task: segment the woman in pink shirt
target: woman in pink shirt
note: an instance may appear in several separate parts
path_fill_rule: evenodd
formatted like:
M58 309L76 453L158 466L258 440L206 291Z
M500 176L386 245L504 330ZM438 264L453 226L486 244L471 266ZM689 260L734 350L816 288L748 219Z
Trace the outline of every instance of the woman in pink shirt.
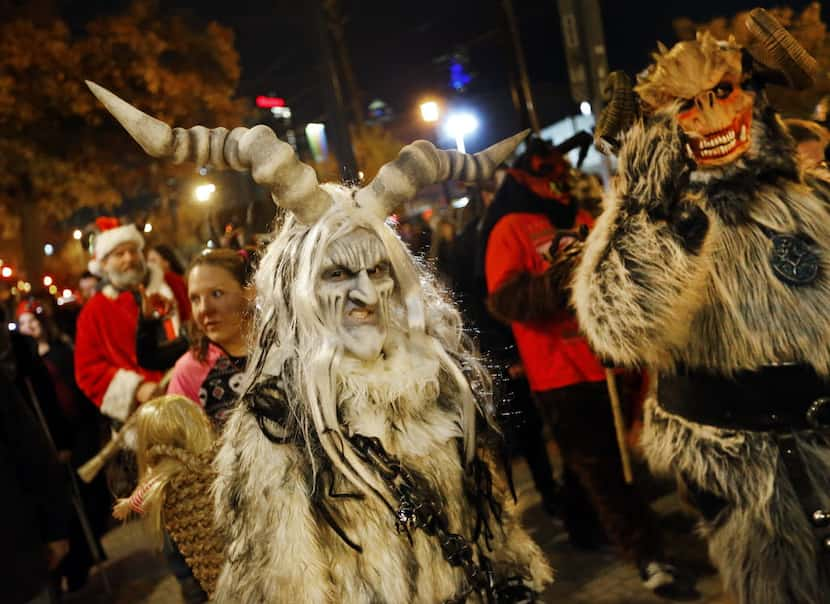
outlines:
M253 286L249 283L252 272L251 254L246 250L208 249L196 257L191 264L187 277L188 297L191 305L194 330L190 348L175 364L167 392L184 396L200 404L217 427L221 427L228 413L234 405L239 394L247 356L246 340L254 294Z

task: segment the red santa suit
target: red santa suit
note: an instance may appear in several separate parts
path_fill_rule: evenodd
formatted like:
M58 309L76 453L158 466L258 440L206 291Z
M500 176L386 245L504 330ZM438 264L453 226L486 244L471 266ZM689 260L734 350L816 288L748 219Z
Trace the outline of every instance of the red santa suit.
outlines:
M136 390L144 381L159 382L163 376L161 372L144 369L138 365L136 355L136 333L141 310L134 291L118 291L111 284L105 286L84 305L78 319L75 352L75 375L79 387L100 408L102 413L116 420L125 421L134 408ZM143 249L143 238L133 225L122 226L112 219L98 222L103 228L95 243L95 257L90 263L90 271L100 275L100 261L120 243L133 242ZM148 295L157 293L171 300L175 300L174 291L166 281L161 269L148 265L149 279L145 287ZM179 326L178 315L175 311L171 318L173 331L178 332Z
M163 378L162 372L143 369L138 364L136 358L136 334L140 308L132 291L119 291L107 284L103 289L91 298L83 308L78 319L75 358L76 381L83 392L109 417L123 421L129 416L134 406L136 389L143 381L158 382ZM164 279L160 269L149 267L150 279L146 288L147 294L158 293L170 299L174 299L173 291ZM178 328L177 318L173 325Z

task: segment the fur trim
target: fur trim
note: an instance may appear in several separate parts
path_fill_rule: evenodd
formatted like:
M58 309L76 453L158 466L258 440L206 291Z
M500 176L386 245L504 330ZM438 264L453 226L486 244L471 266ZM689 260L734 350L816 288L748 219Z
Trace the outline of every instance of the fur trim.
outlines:
M144 246L144 238L133 224L129 224L113 228L100 232L95 236L94 247L94 257L99 263L116 247L122 243L133 242L142 250ZM98 268L100 269L100 263Z
M118 369L110 382L104 395L100 411L105 415L122 422L126 421L135 406L135 392L144 379L140 374L126 369Z

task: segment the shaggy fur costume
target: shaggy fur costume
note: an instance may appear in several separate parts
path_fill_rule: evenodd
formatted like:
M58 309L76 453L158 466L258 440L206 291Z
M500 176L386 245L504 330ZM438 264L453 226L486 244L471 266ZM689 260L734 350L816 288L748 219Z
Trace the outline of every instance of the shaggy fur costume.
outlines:
M605 201L605 210L585 244L584 255L574 277L574 302L580 322L596 352L621 364L651 366L659 372L671 372L679 363L725 375L782 362L808 363L824 378L830 377L830 220L828 183L798 169L792 140L759 90L753 108L751 151L725 167L696 171L688 162L681 133L672 115L658 114L638 121L624 136L619 156L619 175ZM663 411L656 400L656 380L647 404L643 446L654 470L679 474L691 487L723 502L722 510L701 522L713 559L729 588L743 604L813 604L830 598L830 557L821 551L780 459L771 433L725 430L689 422ZM770 233L805 236L820 262L818 278L808 285L790 286L774 275L769 259L773 248ZM805 464L826 509L830 502L830 451L827 434L804 432L797 434Z
M228 544L227 559L216 596L216 602L294 602L416 603L433 604L450 600L466 589L464 573L446 561L436 541L419 530L411 530L412 543L404 533L396 534L394 514L375 500L336 496L352 491L338 478L333 486L312 484L310 464L302 447L292 443L274 444L263 433L250 407L242 405L234 412L226 428L227 439L217 461L223 479L218 482L216 503ZM345 415L363 435L379 436L388 450L397 455L408 468L425 476L444 502L452 531L471 538L476 520L476 509L463 489L465 479L458 447L458 423L453 411L433 402L427 408L396 411L393 405L360 415L355 408ZM552 577L541 551L514 519L511 501L501 486L494 486L494 496L504 507L500 524L491 521L494 537L491 551L480 537L481 549L492 559L498 577L526 576L532 588L540 593ZM326 505L347 537L361 547L362 552L355 551L322 519L318 506ZM274 385L262 385L256 395L269 398L271 406L282 394ZM272 425L270 429L282 434L280 426Z
M398 238L383 223L352 207L351 198L331 189L341 208L335 207L310 229L290 222L281 226L257 274L259 339L248 369L249 388L227 422L216 464L215 504L217 521L227 544L227 561L218 582L216 602L436 603L454 600L467 591L467 576L447 561L437 539L420 528L396 531L397 501L360 492L324 451L320 437L310 428L312 403L334 393L341 456L353 450L346 438L357 435L376 439L407 471L421 478L448 518L448 530L478 544L474 556L485 555L492 563L496 582L520 577L538 594L552 578L541 551L517 522L506 489L494 480L491 506L482 500L469 468L464 443L467 422L463 390L481 393L489 388L472 349L462 343L458 311L436 290L432 277L419 268ZM304 290L297 276L307 269L313 276L328 242L337 241L358 226L378 235L389 255L397 291L390 303L391 326L384 355L373 363L331 351L331 337L324 322L319 340L311 331L314 320L302 316L315 302L300 299ZM420 335L406 325L422 304L426 330ZM292 257L305 248L309 269ZM485 412L490 396L485 393L478 402ZM369 465L368 485L377 469ZM475 593L467 601L480 601Z

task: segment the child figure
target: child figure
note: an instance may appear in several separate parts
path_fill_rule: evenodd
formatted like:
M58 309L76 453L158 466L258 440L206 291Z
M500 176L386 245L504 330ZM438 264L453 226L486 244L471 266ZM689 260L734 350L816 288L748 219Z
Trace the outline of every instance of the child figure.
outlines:
M118 499L113 511L114 518L125 520L132 511L143 517L152 535L162 542L166 532L172 540L206 594L212 596L223 560L221 543L216 534L213 521L213 504L209 491L214 478L211 462L214 455L215 436L210 422L203 410L191 401L179 395L167 395L152 400L140 406L131 422L135 428L139 483L129 498Z

